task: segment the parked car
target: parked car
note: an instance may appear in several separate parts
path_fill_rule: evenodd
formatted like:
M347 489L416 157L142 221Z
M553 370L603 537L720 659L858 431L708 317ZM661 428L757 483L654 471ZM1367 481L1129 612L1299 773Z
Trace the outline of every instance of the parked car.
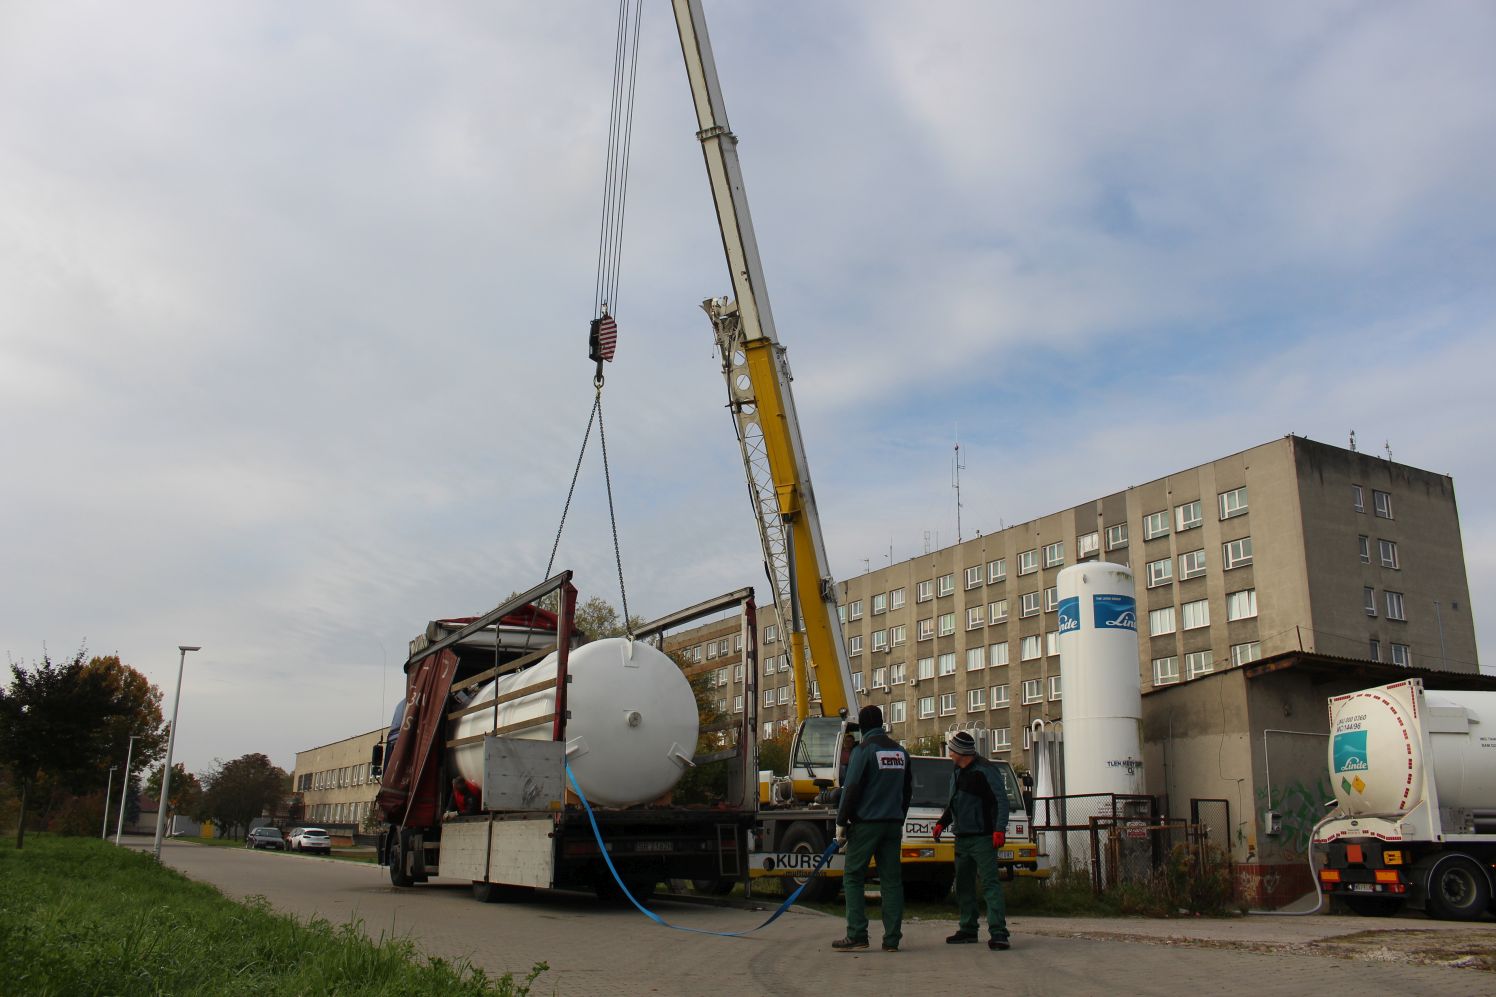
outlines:
M256 849L286 850L286 841L279 829L274 827L260 827L250 831L246 840L246 847Z
M289 846L291 850L317 852L324 854L330 854L331 848L331 840L327 831L317 827L299 827L292 830L289 836Z

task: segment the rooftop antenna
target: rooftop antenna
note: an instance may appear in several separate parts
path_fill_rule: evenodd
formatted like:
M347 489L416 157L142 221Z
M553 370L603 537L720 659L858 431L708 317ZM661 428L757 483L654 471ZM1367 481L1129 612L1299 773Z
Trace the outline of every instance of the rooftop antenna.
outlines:
M1357 449L1356 434L1353 428L1349 436L1349 449L1353 452L1357 452L1358 448Z
M931 533L928 529L923 532L923 553L928 555L931 551Z
M953 486L956 497L956 510L957 544L959 545L962 541L961 514L962 506L960 490L960 472L965 466L961 461L959 441L958 437L954 447L953 470Z
M1386 459L1391 463L1393 459L1393 455L1390 446L1390 441L1384 441L1384 447L1386 455Z

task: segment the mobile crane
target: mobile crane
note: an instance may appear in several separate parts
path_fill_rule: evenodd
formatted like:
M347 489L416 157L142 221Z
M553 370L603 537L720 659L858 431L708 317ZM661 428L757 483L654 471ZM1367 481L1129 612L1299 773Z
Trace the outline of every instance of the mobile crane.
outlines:
M735 298L708 298L702 305L712 323L764 557L772 601L789 649L798 723L791 744L788 778L772 782L760 813L750 866L758 874L778 875L787 893L801 880L832 836L840 773L840 749L847 732L855 733L858 704L793 396L788 361L776 333L736 148L737 139L730 129L700 0L672 0L698 123L698 131ZM925 885L943 896L950 883L954 857L951 843L936 844L929 835L931 820L905 821L905 879L918 890ZM1012 809L1017 818L1007 863L1031 861L1032 847L1020 844L1027 826L1021 796L1014 796ZM839 884L840 855L825 878L812 884L809 899L834 893ZM1016 777L1006 765L1013 794L1018 794Z

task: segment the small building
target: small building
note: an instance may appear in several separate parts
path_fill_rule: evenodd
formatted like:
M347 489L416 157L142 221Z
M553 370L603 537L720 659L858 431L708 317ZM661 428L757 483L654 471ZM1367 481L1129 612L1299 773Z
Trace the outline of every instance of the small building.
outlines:
M375 833L378 821L374 809L374 801L379 788L379 777L370 773L371 750L386 736L386 727L381 728L297 753L292 785L301 802L300 817L292 817L296 822L324 827L335 835L355 836Z

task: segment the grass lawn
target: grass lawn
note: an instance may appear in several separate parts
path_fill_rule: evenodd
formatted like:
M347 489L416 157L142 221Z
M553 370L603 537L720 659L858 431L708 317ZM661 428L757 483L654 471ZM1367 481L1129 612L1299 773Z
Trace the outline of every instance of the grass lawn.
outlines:
M368 940L357 925L334 926L317 918L305 924L272 912L262 900L241 904L154 862L150 854L118 848L97 839L28 834L24 850L17 850L12 839L0 845L0 987L6 995L146 995L185 994L262 995L525 995L546 965L538 963L527 979L492 978L476 967L423 956L407 938Z

